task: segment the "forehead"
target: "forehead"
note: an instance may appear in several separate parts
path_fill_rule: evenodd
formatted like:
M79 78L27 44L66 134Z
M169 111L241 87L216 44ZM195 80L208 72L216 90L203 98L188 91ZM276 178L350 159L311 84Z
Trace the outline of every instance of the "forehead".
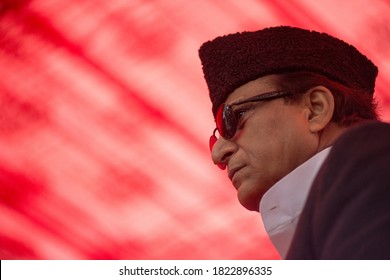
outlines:
M268 75L259 78L255 80L249 82L241 86L232 92L226 99L225 103L230 104L241 100L268 92L272 91L277 90L278 83L278 79L279 75Z

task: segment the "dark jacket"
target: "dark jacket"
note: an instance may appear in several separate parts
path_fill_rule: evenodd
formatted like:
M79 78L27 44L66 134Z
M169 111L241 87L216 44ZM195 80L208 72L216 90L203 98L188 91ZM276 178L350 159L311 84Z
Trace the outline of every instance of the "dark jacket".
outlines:
M350 129L337 140L315 179L299 221L294 237L287 255L287 259L390 259L390 124L375 122L368 122Z

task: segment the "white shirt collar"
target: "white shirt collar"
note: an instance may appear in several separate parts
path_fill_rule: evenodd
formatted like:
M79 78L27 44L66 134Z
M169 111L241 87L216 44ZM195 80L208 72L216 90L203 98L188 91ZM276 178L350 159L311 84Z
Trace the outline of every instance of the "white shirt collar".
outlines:
M289 247L297 224L308 194L314 179L318 171L329 152L332 147L329 147L318 153L288 174L268 190L260 201L260 211L265 228L271 240L283 259L286 255Z

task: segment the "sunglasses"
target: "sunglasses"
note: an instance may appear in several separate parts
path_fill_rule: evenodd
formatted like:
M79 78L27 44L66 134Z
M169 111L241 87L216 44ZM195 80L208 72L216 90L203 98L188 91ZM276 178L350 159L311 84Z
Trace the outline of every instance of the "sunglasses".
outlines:
M213 148L218 139L216 135L216 131L225 139L229 139L233 138L237 131L237 127L242 116L242 110L235 111L233 107L247 103L253 102L268 101L279 98L287 96L297 92L298 91L272 91L243 100L230 104L222 104L219 108L217 112L215 120L216 122L216 127L210 137L209 142L210 152ZM227 164L217 164L221 169L225 169Z

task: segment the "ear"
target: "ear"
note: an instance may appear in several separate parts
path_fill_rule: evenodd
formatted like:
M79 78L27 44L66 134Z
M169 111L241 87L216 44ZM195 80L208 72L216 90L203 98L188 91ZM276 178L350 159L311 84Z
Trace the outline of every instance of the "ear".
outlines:
M310 89L307 93L306 99L309 111L309 114L307 115L311 132L315 133L320 131L324 129L331 121L333 115L334 109L334 98L332 94L329 89L323 86L317 86Z

